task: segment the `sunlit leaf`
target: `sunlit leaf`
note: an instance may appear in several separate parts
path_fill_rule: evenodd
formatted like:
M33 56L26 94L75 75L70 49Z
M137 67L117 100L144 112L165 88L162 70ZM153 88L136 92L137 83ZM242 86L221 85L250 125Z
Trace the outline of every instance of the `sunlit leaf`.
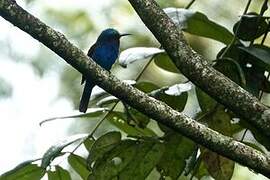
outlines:
M158 54L163 53L166 51L161 49L152 47L133 47L135 48L130 48L121 52L119 58L119 64L123 67L127 67L127 65L132 63L136 61L146 59L152 56Z
M201 36L213 39L221 42L225 44L229 44L232 40L233 38L233 34L223 26L220 25L208 19L208 17L204 14L200 12L190 10L181 8L166 8L164 10L171 19L183 30L192 34Z
M13 169L1 175L0 178L2 180L24 180L41 179L44 175L46 170L40 167L35 164L31 164L31 162L27 161L29 162L24 162L24 163L19 165Z
M87 168L87 163L85 159L80 156L74 154L70 154L68 158L68 162L71 166L80 176L83 180L87 180L88 176L89 176L90 172Z
M79 135L74 135L64 140L57 143L49 148L44 154L42 158L41 167L45 169L46 169L47 166L50 165L51 161L52 161L57 157L60 155L61 155L61 151L67 146L68 146L73 143L80 140L84 140L88 135L89 134L77 134Z
M47 171L48 179L49 180L71 180L71 177L68 171L57 165L56 167L55 165L55 171Z

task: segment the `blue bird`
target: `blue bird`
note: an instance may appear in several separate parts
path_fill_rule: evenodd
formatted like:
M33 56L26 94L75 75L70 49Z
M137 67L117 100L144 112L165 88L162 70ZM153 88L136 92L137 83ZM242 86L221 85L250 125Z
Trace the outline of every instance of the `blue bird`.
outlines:
M115 62L118 57L119 51L120 42L120 38L127 35L131 35L129 34L120 34L117 30L110 28L103 31L102 32L95 43L89 50L87 55L92 58L95 62L105 69L109 71ZM81 84L82 84L86 81L82 96L80 101L79 110L80 112L84 112L85 113L88 107L89 101L93 87L96 86L94 82L82 76L82 79Z

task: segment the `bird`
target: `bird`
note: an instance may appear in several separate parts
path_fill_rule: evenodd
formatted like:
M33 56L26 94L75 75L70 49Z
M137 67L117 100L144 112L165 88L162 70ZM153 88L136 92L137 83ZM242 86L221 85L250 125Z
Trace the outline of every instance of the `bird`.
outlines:
M121 34L115 29L111 28L110 28L103 30L101 33L98 37L96 41L90 48L87 54L87 55L103 68L109 71L115 62L118 57L119 53L120 42L120 38L124 36L130 35L132 35L127 33ZM95 85L95 83L90 79L86 79L86 77L82 75L82 79L81 84L85 83L84 89L80 100L79 111L85 113L87 110L92 90Z

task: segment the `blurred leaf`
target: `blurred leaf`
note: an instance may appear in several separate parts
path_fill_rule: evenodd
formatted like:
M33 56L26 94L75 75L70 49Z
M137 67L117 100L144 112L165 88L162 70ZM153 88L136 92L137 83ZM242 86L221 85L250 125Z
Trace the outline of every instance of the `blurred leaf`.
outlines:
M250 63L257 66L258 67L262 70L265 70L270 71L270 48L263 45L261 45L255 44L257 45L249 46L250 47L239 46L238 48L244 51L250 55L256 58L257 59L253 59L252 63L251 61Z
M184 170L186 166L186 163L188 159L193 153L196 149L196 146L194 142L176 133L171 133L166 135L165 136L164 141L165 149L164 153L157 166L157 170L161 173L162 176L167 176L171 177L172 180L176 180L181 174Z
M41 167L45 169L46 169L46 167L50 165L51 161L52 161L57 157L60 155L61 155L61 151L67 146L79 140L82 140L88 136L87 134L77 134L79 135L74 135L62 141L61 141L54 145L49 148L44 154L42 158Z
M68 171L57 165L56 167L55 165L55 171L47 171L48 176L48 180L71 180L71 177Z
M242 16L242 18L234 25L233 30L234 34L236 34L236 30L238 27L237 37L245 41L252 41L256 39L262 35L267 31L267 26L268 26L265 18L263 17L259 17L259 15L258 14L254 12L251 12L247 14ZM240 22L240 27L239 25Z
M13 91L11 84L9 83L4 79L0 77L0 83L1 81L0 86L0 99L3 98L7 98L11 96L12 94L12 89Z
M259 97L259 93L262 88L263 90L263 85L266 79L266 77L264 75L264 71L261 70L256 68L257 67L253 67L249 68L245 68L244 71L245 71L247 84L246 89L255 96L258 97Z
M169 56L165 54L161 54L156 56L155 55L154 61L156 65L160 68L170 72L176 73L180 73L180 71L178 69L169 57Z
M110 132L109 132L103 135L96 140L92 146L91 151L90 149L89 155L87 159L87 163L91 168L91 164L99 158L103 156L103 154L104 154L109 151L118 144L120 143L121 139L121 133L114 131Z
M203 153L203 160L206 166L208 171L210 174L214 179L223 180L230 180L232 176L234 171L234 167L235 163L231 160L230 160L211 151L207 150Z
M85 139L83 143L87 151L90 152L93 145L95 141L92 139L89 138Z
M190 10L181 8L166 8L164 10L171 19L183 30L192 34L201 36L213 39L221 42L225 44L229 44L232 40L233 38L233 34L228 30L224 27L208 19L208 17L204 14L200 12Z
M124 132L128 135L133 136L158 136L152 130L148 128L144 128L144 129L138 127L132 126L127 123L127 118L125 114L121 112L111 112L107 118L109 121L111 123L119 129Z
M68 158L68 162L73 169L78 173L83 180L87 180L88 176L89 176L90 172L87 168L87 163L85 159L79 156L74 154L70 154Z
M31 162L27 161L29 162L25 162L19 165L13 169L5 173L0 176L0 180L25 180L40 179L44 176L45 172L45 169L42 168L37 166L36 164L31 164Z
M264 82L263 80L262 89L261 90L267 93L270 93L270 82L265 78Z
M130 64L136 61L145 59L149 58L154 55L162 53L166 52L165 51L165 50L157 48L151 47L133 47L135 48L130 48L125 50L120 53L119 59L119 63L122 67L126 68L128 64Z
M83 10L76 10L70 11L62 10L48 9L46 13L53 21L53 23L56 23L59 27L59 25L67 31L66 33L71 35L74 37L72 38L77 38L83 40L86 34L93 30L94 26L92 23L93 22L87 12Z
M97 161L94 165L93 169L93 173L90 177L89 179L96 179L103 180L111 179L116 176L132 161L136 155L136 153L138 150L136 145L136 141L128 140L123 140L116 146L102 157L99 159Z
M135 125L136 125L140 128L145 129L150 121L150 118L137 110L129 106L125 105L126 109L125 108L126 112L125 112L127 115L127 121L129 125L131 121L134 121Z

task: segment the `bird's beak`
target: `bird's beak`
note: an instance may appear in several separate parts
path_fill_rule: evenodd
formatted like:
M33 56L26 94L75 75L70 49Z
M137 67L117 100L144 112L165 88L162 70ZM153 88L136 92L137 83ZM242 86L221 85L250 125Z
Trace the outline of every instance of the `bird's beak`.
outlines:
M131 35L133 34L123 33L125 34L120 34L120 37Z

